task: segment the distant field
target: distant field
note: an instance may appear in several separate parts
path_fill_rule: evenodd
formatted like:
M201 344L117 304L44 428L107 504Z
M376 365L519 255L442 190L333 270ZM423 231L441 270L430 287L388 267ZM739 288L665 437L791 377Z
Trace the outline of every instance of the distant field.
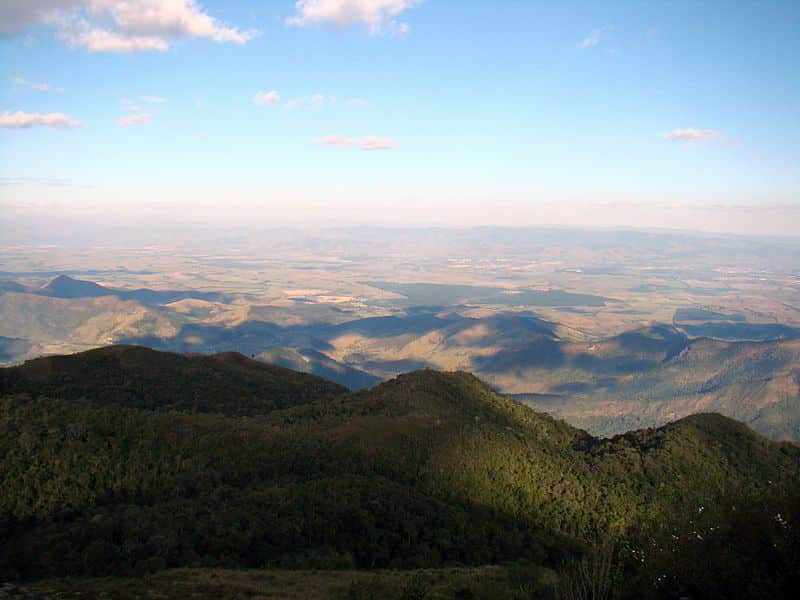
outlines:
M401 294L406 298L408 304L414 306L439 306L456 305L464 303L538 307L575 306L604 306L609 299L598 296L568 292L563 290L551 290L509 289L464 285L421 283L363 282L367 285L383 290Z

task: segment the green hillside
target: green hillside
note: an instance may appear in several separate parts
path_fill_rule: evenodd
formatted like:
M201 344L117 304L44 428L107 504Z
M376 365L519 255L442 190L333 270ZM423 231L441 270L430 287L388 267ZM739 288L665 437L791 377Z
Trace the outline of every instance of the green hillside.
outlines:
M635 545L658 534L654 526L691 523L701 509L722 506L728 497L784 498L800 475L800 448L768 441L742 424L718 415L697 415L662 427L602 440L499 395L471 374L421 371L404 375L364 392L335 394L340 388L313 377L262 365L236 355L182 356L129 347L116 347L74 356L45 359L3 371L4 396L0 408L0 540L0 578L39 578L81 574L134 576L173 567L280 568L411 568L525 562L557 567L586 554L597 539ZM286 393L259 404L253 399L282 385ZM625 566L633 583L642 567Z

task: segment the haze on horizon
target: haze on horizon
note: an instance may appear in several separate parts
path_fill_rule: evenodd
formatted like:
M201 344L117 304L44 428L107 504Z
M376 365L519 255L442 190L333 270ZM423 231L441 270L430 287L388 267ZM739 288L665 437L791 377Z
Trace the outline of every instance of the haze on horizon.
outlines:
M193 1L183 0L38 0L4 2L0 7L0 233L8 233L34 221L69 227L186 221L206 225L366 225L403 226L552 225L586 227L654 227L764 235L800 233L800 74L800 4L780 1L727 3L509 2L414 0Z

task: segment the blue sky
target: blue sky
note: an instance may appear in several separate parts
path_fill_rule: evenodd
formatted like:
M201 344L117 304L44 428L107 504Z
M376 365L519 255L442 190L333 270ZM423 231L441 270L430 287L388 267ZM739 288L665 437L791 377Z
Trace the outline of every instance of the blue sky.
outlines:
M192 210L208 219L231 218L231 206L241 219L272 218L282 223L313 221L442 224L530 224L664 226L760 233L799 233L800 225L800 2L579 2L400 0L219 1L161 0L13 0L0 6L0 198L6 212L45 210L170 216Z

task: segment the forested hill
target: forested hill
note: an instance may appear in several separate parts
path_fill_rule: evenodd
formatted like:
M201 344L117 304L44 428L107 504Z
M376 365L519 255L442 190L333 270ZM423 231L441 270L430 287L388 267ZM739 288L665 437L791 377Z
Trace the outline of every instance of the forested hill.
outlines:
M125 347L30 362L2 372L3 397L0 406L0 578L141 573L176 566L351 568L412 567L527 561L557 565L570 556L579 556L596 539L623 539L654 527L693 527L699 511L712 520L711 531L728 531L710 515L729 498L785 498L800 475L800 448L768 441L742 424L718 415L698 415L661 427L602 440L502 396L470 374L421 371L404 375L367 391L336 394L340 387L309 376L262 366L239 356L181 356ZM771 565L763 577L780 581Z
M348 391L344 387L315 376L252 360L238 353L228 352L209 356L161 352L138 346L117 345L66 356L53 356L29 360L20 366L0 369L0 394L21 392L71 400L85 398L101 404L114 404L131 408L245 415L254 415L293 405L306 403Z

